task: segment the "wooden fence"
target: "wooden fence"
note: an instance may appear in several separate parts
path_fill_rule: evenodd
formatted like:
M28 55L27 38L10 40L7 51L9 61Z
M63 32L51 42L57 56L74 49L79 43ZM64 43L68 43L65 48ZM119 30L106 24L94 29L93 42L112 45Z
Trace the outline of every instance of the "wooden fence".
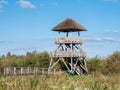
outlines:
M54 69L50 71L49 72L48 68L32 67L0 67L0 76L6 76L19 75L52 75L57 73L61 73L61 69Z

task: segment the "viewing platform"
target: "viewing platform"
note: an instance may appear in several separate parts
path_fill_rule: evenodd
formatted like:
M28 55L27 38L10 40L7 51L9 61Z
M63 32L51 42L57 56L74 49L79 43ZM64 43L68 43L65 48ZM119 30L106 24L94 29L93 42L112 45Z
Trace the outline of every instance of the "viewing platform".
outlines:
M51 53L50 56L53 57L86 57L86 52L75 51L69 52L71 51L55 51Z
M75 38L77 37L66 37L64 38L55 38L55 42L54 40L55 44L60 44L71 43L78 44L82 45L83 41L80 37Z

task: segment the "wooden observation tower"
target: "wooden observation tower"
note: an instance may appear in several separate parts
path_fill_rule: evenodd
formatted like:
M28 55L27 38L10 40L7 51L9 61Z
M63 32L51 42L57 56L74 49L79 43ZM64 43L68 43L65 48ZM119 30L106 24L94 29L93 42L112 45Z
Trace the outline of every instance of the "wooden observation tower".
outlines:
M49 71L50 71L54 68L57 63L62 62L65 66L68 72L72 74L82 75L83 74L87 74L88 72L87 70L85 58L86 58L86 54L81 48L81 47L83 43L83 42L80 36L80 32L83 31L87 31L86 29L79 24L73 20L69 18L66 19L62 22L53 28L52 31L56 31L58 32L58 36L59 37L55 38L54 42L56 46L56 48L51 54L51 59L49 67ZM61 32L62 33L66 36L62 37L60 36ZM76 36L72 36L72 33L76 34ZM56 59L53 64L53 58L55 58Z

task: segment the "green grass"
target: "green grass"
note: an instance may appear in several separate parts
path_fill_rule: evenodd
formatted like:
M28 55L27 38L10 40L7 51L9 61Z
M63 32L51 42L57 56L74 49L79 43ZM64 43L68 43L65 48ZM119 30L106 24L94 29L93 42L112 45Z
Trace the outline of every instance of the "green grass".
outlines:
M60 74L54 75L49 77L47 76L12 76L0 77L0 90L120 90L120 75L117 75L105 76L99 73L90 75L82 76L70 76L66 74L68 73L62 73Z

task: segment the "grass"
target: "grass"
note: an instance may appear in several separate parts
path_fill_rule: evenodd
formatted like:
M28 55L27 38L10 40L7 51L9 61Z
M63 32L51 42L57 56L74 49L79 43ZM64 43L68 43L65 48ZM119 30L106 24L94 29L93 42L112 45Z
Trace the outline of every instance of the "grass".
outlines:
M84 76L69 76L65 73L61 73L61 74L54 75L49 77L47 76L12 76L0 77L0 90L120 90L120 75L117 75L105 76L100 73Z

